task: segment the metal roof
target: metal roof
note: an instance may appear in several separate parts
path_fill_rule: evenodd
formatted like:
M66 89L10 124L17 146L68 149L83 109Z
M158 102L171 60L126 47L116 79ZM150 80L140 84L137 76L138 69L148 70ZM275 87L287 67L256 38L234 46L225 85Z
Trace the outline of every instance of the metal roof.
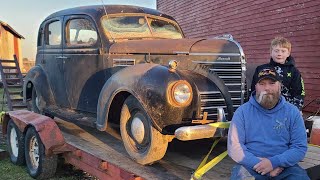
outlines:
M25 39L23 36L16 31L9 25L6 23L2 21L0 21L0 26L1 24L3 28L10 32L17 37L21 39Z
M104 5L104 8L103 5L93 5L91 6L85 6L72 8L59 11L52 14L47 17L46 19L50 19L56 17L73 14L84 14L89 15L93 17L101 16L105 15L105 9L107 13L107 14L128 13L144 13L152 15L161 16L169 19L174 20L172 17L154 9L136 6L126 5Z

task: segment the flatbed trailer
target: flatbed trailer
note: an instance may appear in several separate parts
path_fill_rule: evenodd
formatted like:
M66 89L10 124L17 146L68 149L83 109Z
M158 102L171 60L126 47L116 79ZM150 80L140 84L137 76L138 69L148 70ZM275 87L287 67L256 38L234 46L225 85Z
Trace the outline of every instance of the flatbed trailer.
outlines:
M116 129L107 133L98 131L93 128L72 123L56 118L53 121L51 118L28 111L22 110L8 112L4 119L3 127L5 133L5 128L10 118L14 121L22 132L26 132L29 127L34 126L37 130L41 138L46 147L46 155L54 154L58 154L64 158L66 163L69 163L79 168L100 179L189 179L211 147L214 139L206 139L186 142L175 140L170 144L167 152L164 158L157 162L151 165L145 166L138 164L132 160L126 152L119 135ZM303 168L307 169L309 176L313 179L320 179L320 148L315 146L309 146L307 156L300 164ZM236 163L230 159L232 158L226 157L219 163L204 175L202 179L229 179L232 166ZM218 143L210 157L214 157L226 150L226 138Z

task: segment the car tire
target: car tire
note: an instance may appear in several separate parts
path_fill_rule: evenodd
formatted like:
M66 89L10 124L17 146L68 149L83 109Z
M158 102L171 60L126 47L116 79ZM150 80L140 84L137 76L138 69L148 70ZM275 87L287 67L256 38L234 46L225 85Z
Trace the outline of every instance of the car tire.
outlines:
M45 148L37 132L34 127L30 127L27 131L25 137L25 156L27 168L29 175L34 178L39 179L47 179L54 176L55 172L56 172L58 159L57 155L46 156L45 153Z
M26 104L28 105L26 106L29 106L31 110L32 111L39 114L42 114L51 118L54 119L54 116L50 114L44 113L43 111L39 109L39 102L40 104L37 93L35 88L33 88L32 91L32 95L31 102ZM29 111L29 108L28 109Z
M33 112L41 114L40 111L39 107L38 109L39 103L39 102L36 90L35 88L32 88L32 92L31 103L31 109Z
M121 111L120 126L120 130L122 139L126 150L132 159L142 165L151 164L161 159L165 154L168 146L168 142L167 138L163 135L156 129L152 125L151 119L149 117L142 106L136 98L130 95L125 101Z
M12 119L10 119L7 126L7 145L10 158L11 162L16 165L24 165L25 161L24 148L24 139L23 134L18 128Z

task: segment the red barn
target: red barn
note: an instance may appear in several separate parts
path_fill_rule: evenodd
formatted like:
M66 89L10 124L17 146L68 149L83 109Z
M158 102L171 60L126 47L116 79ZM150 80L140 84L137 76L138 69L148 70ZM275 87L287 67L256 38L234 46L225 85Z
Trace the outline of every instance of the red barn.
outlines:
M276 36L283 36L289 39L293 45L292 54L296 61L296 65L300 71L304 79L306 92L305 105L316 99L320 99L320 1L316 0L280 0L276 1L262 0L232 0L228 1L220 0L184 0L180 1L164 0L157 0L157 9L174 17L181 25L187 38L206 38L224 34L232 34L234 39L240 43L245 52L249 68L269 61L270 57L270 42ZM316 111L320 105L314 102L303 110L311 112Z

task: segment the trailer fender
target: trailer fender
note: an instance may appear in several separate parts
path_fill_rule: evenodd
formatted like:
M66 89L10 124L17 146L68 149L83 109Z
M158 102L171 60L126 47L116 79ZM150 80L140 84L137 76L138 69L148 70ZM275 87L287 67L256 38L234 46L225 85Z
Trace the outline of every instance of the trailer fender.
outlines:
M15 111L11 111L7 112L3 119L3 124L2 131L3 129L3 134L6 134L7 125L9 120L12 119L19 129L19 130L25 134L28 128L32 126L35 128L39 135L45 147L45 154L48 155L55 154L54 150L58 148L63 151L62 147L66 144L65 143L63 136L59 128L53 119L50 118L46 116L29 111L25 110L19 110Z
M51 104L55 103L54 102L53 94L50 86L48 82L46 74L40 66L36 66L29 70L29 71L24 79L23 92L23 100L25 104L29 98L30 99L32 95L32 88L35 88L36 90L37 95L42 98L43 98L44 102Z

